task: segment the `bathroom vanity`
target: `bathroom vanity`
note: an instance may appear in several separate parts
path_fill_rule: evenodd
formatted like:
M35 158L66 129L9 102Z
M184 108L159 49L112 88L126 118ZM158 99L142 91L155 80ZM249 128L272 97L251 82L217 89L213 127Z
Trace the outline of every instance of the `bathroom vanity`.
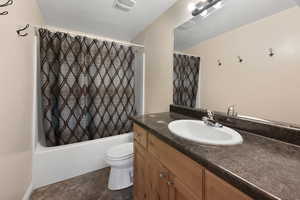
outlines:
M234 200L250 200L251 198L236 188L227 183L202 166L185 155L178 151L135 123L134 128L134 140L135 156L134 167L135 171L134 186L134 200L141 200L200 200L204 199L209 200L219 200L224 198Z
M168 128L168 124L174 120L187 119L199 119L199 116L192 117L173 112L168 113L150 114L132 118L134 122L134 148L135 152L134 167L134 200L221 200L225 199L236 200L248 200L252 199L265 200L271 200L282 199L293 200L300 199L299 184L300 186L300 150L299 146L272 139L247 131L236 129L242 136L244 140L243 144L231 146L215 146L203 145L180 138L171 133Z

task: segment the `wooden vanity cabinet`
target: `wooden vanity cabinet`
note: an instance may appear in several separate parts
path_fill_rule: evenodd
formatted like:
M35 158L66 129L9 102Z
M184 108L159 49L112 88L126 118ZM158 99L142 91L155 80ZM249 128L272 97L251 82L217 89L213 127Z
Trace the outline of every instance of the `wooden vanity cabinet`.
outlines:
M169 181L173 189L175 188L177 192L176 194L179 194L181 190L177 187L183 183L187 187L185 187L187 191L192 191L198 198L198 200L202 200L203 194L203 186L204 168L200 165L194 161L172 147L166 144L156 137L150 134L148 137L148 154L152 155L168 169L171 176L169 176Z
M146 130L135 124L134 124L133 128L134 132L134 141L146 150L147 148L148 138L148 134Z
M148 154L149 158L148 167L148 179L147 183L148 191L148 200L199 200L178 178L170 171L160 163L161 162L152 156L153 155Z
M226 196L226 199L235 200L250 200L252 199L237 189L221 179L212 173L207 170L205 170L205 199L208 200L220 200L225 198Z
M202 198L202 194L201 196L197 196L192 192L190 190L185 184L174 175L171 174L170 177L169 182L170 180L169 191L169 199L172 200L201 200ZM202 188L199 189L202 191Z
M148 183L147 187L148 193L148 200L168 200L169 198L169 183L168 181L169 177L169 173L168 169L163 166L159 161L150 155L148 153L148 167L147 165L148 173L148 179L147 183Z
M134 127L134 148L135 152L134 157L134 200L223 200L224 198L232 200L251 200L251 198L246 195L216 176L194 161L180 152L165 143L151 134L148 134L146 130L135 124Z
M134 193L133 191L134 199L137 200L147 200L147 191L146 187L148 183L147 178L148 180L147 173L147 162L146 153L145 149L135 142L134 147L134 176L133 180L134 184Z

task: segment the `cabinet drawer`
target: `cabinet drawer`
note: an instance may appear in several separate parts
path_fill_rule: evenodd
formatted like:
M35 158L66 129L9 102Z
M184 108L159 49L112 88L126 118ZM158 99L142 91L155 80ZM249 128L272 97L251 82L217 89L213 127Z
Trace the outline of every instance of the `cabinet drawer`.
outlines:
M147 145L147 141L148 135L147 131L136 124L135 123L133 127L134 133L134 140L138 143L143 147L146 149Z
M148 152L159 159L163 165L165 165L181 182L185 184L187 188L196 195L199 200L203 199L204 193L203 195L204 186L203 182L204 176L204 168L200 165L194 161L172 147L163 142L154 136L149 133L148 140Z
M218 177L207 170L205 170L205 200L217 200L224 199L225 196L227 198L225 199L236 200L253 200L245 194L240 191L236 188L230 185Z

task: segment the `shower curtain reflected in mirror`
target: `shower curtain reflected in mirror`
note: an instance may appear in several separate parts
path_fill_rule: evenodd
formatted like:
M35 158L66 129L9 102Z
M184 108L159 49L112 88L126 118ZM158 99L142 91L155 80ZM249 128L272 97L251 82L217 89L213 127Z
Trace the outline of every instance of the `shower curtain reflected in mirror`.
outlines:
M43 120L43 125L47 146L55 146L73 143L127 133L132 130L132 123L128 116L136 114L135 103L135 93L134 88L135 80L134 75L136 51L134 47L120 45L114 42L101 41L80 36L73 37L67 33L55 32L51 32L45 29L39 29L40 51L41 79L41 88Z
M186 106L188 107L195 108L196 104L198 87L199 76L200 62L200 57L197 57L179 54L174 54L173 57L173 63L174 61L173 68L173 103L176 105Z

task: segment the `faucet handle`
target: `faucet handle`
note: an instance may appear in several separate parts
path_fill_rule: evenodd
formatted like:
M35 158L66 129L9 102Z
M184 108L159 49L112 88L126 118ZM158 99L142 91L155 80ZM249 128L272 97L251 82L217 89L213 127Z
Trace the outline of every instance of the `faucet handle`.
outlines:
M214 115L213 111L207 110L208 117L209 119L213 119Z
M227 112L227 116L235 116L233 117L237 116L237 112L235 110L235 105L230 105L228 108Z

